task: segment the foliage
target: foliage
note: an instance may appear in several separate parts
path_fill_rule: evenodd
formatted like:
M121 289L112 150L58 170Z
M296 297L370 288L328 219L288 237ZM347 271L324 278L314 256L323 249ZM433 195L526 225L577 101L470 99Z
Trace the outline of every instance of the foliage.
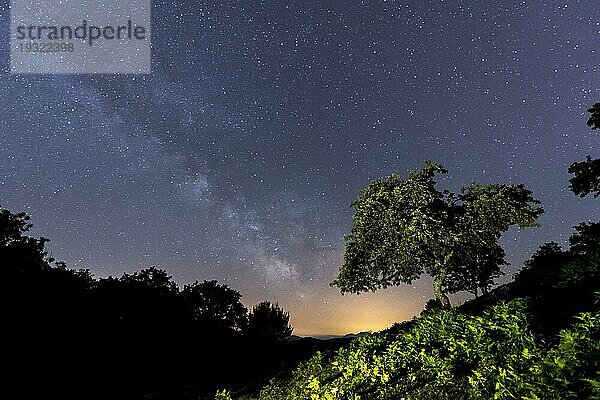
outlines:
M434 277L434 294L446 308L450 303L445 293L449 291L469 290L476 293L478 288L487 290L500 273L500 266L505 264L503 251L498 244L498 238L512 225L523 227L537 226L536 219L543 211L530 191L522 185L469 185L456 194L447 191L441 192L436 189L435 174L448 172L440 165L427 160L425 168L411 172L406 181L394 174L384 179L375 180L362 191L358 199L352 205L355 210L351 234L347 236L343 262L337 278L332 284L339 287L343 293L348 292L356 293L411 282L426 273Z
M33 226L29 221L30 218L23 212L15 214L6 209L0 208L0 256L4 263L4 273L9 275L7 281L15 274L19 276L25 276L25 274L38 273L43 270L49 268L53 259L47 257L45 246L48 240L44 238L32 238L25 235Z
M576 233L569 238L570 248L571 253L579 255L591 254L596 252L600 252L600 222L594 222L590 223L582 223L574 227Z
M495 283L495 279L502 275L500 267L508 264L505 260L505 252L497 243L491 242L488 248L484 250L479 246L475 246L471 243L466 243L462 246L457 248L457 258L463 262L457 262L449 272L444 282L444 285L449 293L454 293L465 290L477 297L480 289L483 294L488 292L489 288Z
M595 198L600 196L600 159L593 159L588 155L585 161L579 162L575 162L569 166L568 172L576 175L570 179L570 188L573 193L581 197L584 197L592 193ZM590 113L590 117L587 123L593 130L600 128L600 103L596 103L587 111Z
M594 310L594 292L600 288L600 238L594 236L594 229L582 229L580 224L570 239L571 245L566 251L554 242L543 244L525 264L524 268L516 274L513 281L503 285L486 295L464 304L460 309L465 312L474 313L501 300L509 301L518 297L525 297L529 299L532 326L538 334L551 338L572 321L574 315Z
M281 309L277 303L273 304L268 301L264 301L254 306L248 317L248 328L247 333L249 336L278 342L282 341L291 335L293 329L289 322L290 314Z
M591 127L593 129L598 129L600 126L600 103L595 103L592 107L587 110L590 114L590 116L587 122L587 125Z
M181 295L192 314L194 319L218 331L234 333L239 333L245 329L247 322L247 310L240 300L241 294L225 285L220 285L215 280L200 282L195 281L193 284L184 286Z
M422 313L439 310L439 309L443 308L441 302L437 299L429 299L425 304L424 309Z
M29 222L30 218L23 212L14 214L6 209L0 209L0 245L4 247L16 241L20 241L24 238L23 233L28 232L33 225Z
M163 294L165 295L178 293L178 289L177 285L168 274L165 270L158 269L155 267L149 267L151 268L141 270L141 271L130 274L125 273L120 279L123 284L131 289L137 288L135 289L150 290L156 292L157 295Z
M542 363L542 378L539 393L539 398L558 399L600 399L600 313L584 313L578 316L578 321L572 328L561 331L559 335L560 343L548 352Z
M570 254L562 249L556 242L550 242L540 246L540 248L524 263L524 267L516 276L515 281L519 283L524 282L525 285L529 285L546 286L546 282L554 283L560 281L554 274L559 272L567 262L571 260Z
M231 392L227 390L223 389L224 390L217 391L217 392L215 396L215 400L232 400L231 396Z
M535 399L596 398L599 392L600 334L599 312L582 314L572 329L561 331L559 344L549 348L536 338L529 328L527 318L527 304L520 299L507 303L499 303L481 316L468 316L453 310L440 310L428 313L416 319L411 326L396 333L373 334L357 339L349 345L330 355L318 353L297 368L289 378L272 380L255 398L262 400L289 399L416 399Z
M534 294L538 291L548 291L553 288L578 288L589 283L593 285L600 276L600 223L582 223L574 227L575 231L569 239L570 247L566 252L556 242L550 242L542 245L525 264L524 268L517 274L514 282L508 285L516 287L521 287L519 295L523 295L527 292Z
M567 172L576 175L569 180L570 184L569 187L573 193L581 197L585 197L591 193L595 198L600 196L600 158L593 159L588 155L585 161L571 163Z

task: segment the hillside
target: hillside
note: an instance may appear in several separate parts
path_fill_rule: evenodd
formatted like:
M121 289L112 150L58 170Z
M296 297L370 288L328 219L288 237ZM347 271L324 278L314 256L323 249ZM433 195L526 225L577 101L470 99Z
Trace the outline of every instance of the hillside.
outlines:
M553 243L542 246L511 283L502 286L456 309L426 311L411 321L396 325L385 331L366 335L333 352L319 352L294 370L277 376L257 394L241 396L224 391L217 395L218 399L238 398L243 399L465 399L592 399L600 397L600 243L590 228L583 233L580 225L571 239L571 248L566 252Z

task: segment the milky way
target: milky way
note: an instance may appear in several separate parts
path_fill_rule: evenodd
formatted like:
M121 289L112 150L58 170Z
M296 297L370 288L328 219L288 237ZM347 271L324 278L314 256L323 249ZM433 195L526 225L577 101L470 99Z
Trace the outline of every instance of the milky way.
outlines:
M277 301L290 312L297 333L336 333L381 328L417 313L432 295L427 280L373 294L343 297L328 285L335 277L351 221L350 203L370 180L398 171L402 176L428 158L444 164L451 172L439 185L453 189L472 182L525 183L542 201L546 211L537 230L511 231L502 240L512 265L506 271L509 278L541 243L552 240L564 243L576 222L597 219L600 209L592 199L580 200L568 191L568 164L589 154L599 156L599 135L586 127L587 108L600 99L600 15L595 1L521 1L517 2L449 1L298 2L294 1L211 2L153 2L152 41L152 75L9 75L9 6L1 3L0 144L0 205L32 214L36 234L49 237L52 254L74 268L89 268L96 276L119 275L153 265L167 269L179 284L214 278L240 291L247 306L264 299Z

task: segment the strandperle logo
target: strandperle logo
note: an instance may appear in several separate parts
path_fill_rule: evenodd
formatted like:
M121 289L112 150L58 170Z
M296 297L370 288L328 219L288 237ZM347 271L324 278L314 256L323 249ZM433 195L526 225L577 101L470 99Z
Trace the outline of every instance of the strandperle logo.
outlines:
M53 41L79 39L87 41L90 46L97 40L102 39L113 40L130 39L145 40L147 30L144 26L134 25L132 21L128 20L126 25L119 25L115 27L111 25L100 27L88 24L84 19L80 25L73 27L69 25L63 26L41 26L31 25L27 26L21 25L16 28L17 40L43 40L47 39Z
M114 74L149 73L151 52L150 0L110 0L101 2L89 0L13 0L11 4L11 72L16 74L37 73L97 73Z

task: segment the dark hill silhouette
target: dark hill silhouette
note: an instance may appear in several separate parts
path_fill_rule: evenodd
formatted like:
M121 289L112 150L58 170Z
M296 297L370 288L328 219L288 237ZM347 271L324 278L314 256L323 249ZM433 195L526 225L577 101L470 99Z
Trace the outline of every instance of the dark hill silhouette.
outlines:
M146 395L156 398L197 398L201 395L213 395L218 386L253 387L279 371L291 367L317 350L338 348L341 342L303 341L288 344L284 339L291 334L292 327L286 324L285 329L273 329L274 318L251 318L253 330L248 330L248 314L238 291L213 281L197 282L180 289L166 271L153 267L119 277L94 279L88 270L69 270L64 263L54 261L45 250L46 239L26 236L31 226L27 215L0 208L0 296L2 327L0 338L3 349L0 377L0 398L21 399L142 398ZM290 315L277 307L275 315ZM277 340L267 340L272 333Z

